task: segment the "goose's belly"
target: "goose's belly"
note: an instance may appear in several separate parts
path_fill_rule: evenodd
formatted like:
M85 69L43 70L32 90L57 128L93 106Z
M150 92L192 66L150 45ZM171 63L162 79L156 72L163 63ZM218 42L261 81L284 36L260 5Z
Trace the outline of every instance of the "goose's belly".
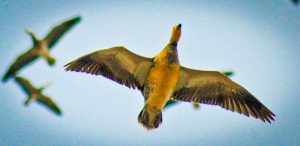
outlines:
M163 108L166 103L170 98L171 97L176 86L179 74L180 66L177 64L169 65L171 64L158 64L153 67L149 73L147 80L149 91L148 97L146 102L149 106L153 106L159 109L163 109Z

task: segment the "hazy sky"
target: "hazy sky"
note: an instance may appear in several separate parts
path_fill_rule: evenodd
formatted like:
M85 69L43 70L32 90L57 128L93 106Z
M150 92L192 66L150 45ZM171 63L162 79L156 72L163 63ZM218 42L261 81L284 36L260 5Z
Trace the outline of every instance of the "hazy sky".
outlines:
M115 1L111 2L97 1L90 2L82 1L60 1L56 0L32 1L15 1L1 0L0 5L0 56L0 71L1 77L17 55L23 52L32 45L30 37L23 32L27 28L31 28L38 37L44 37L51 27L65 19L77 15L82 16L82 21L58 43L51 53L57 60L57 64L51 69L42 58L24 70L20 74L30 79L37 87L48 81L52 81L53 85L46 89L45 93L53 98L63 110L63 117L57 117L39 105L34 103L26 108L22 105L26 96L12 80L5 84L0 83L1 102L0 111L0 145L141 145L300 145L300 109L298 105L300 101L300 34L300 7L294 5L288 0L220 1L142 1ZM136 53L149 57L156 55L167 43L171 34L172 25L182 23L182 36L178 46L180 64L184 66L198 69L215 70L234 70L235 74L232 79L242 85L247 89L276 114L276 121L271 124L264 123L254 118L250 118L228 111L216 106L202 105L200 110L194 110L190 104L182 103L163 112L163 122L159 129L148 132L137 121L137 116L143 106L143 96L136 90L130 90L103 77L64 71L63 65L81 56L96 50L121 45Z

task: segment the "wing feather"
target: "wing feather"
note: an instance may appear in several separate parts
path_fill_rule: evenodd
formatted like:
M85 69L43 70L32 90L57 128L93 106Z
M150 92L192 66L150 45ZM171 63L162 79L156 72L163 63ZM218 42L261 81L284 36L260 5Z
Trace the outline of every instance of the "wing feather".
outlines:
M176 89L173 95L174 99L191 102L197 102L215 105L218 105L228 110L249 116L250 115L263 121L269 122L274 121L275 114L273 113L249 92L241 86L234 82L223 74L219 72L213 71L202 71L190 69L183 67L181 67L179 78Z
M58 115L61 115L62 113L61 109L59 107L51 98L46 96L42 94L39 95L41 96L36 99L37 102L51 110L52 112Z
M39 57L39 56L34 53L33 49L31 49L26 52L17 57L17 58L11 65L5 74L2 79L3 82L5 82L10 78L16 75L18 71L25 67L27 65L31 63Z
M80 22L81 18L82 17L77 16L75 17L65 21L58 25L52 28L50 32L48 34L44 39L45 40L48 42L49 49L53 47L62 37L62 36L74 26L78 23Z
M22 77L18 76L16 78L15 76L15 81L19 84L23 91L27 93L27 95L29 95L36 90L34 86L30 83L30 81Z
M137 88L141 90L143 86L149 71L152 65L152 59L143 57L135 54L123 47L113 47L113 48L97 51L79 58L65 65L67 71L71 71L82 72L94 75L101 75L112 80L117 82L130 88Z

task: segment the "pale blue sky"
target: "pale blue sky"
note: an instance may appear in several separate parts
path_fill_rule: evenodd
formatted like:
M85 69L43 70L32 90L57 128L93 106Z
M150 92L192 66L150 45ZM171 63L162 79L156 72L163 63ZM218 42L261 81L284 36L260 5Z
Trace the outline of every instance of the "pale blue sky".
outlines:
M177 1L131 1L127 2L119 1L108 2L100 1L87 2L83 1L12 1L2 0L0 4L0 41L0 71L1 77L17 55L23 52L31 46L30 37L23 32L27 28L31 28L39 37L43 37L51 27L64 19L77 15L82 16L82 22L63 38L51 52L57 58L57 65L51 68L41 59L22 71L21 75L30 78L34 84L38 86L49 80L53 82L52 86L45 90L45 94L51 96L61 107L63 111L63 117L57 117L38 105L33 104L26 108L22 106L26 96L14 82L10 81L6 84L0 83L1 102L0 111L0 145L154 145L300 145L300 117L298 104L300 100L300 50L300 6L294 6L289 0L215 1L191 1L187 2ZM165 46L169 39L172 26L182 22L182 36L178 46L180 63L185 66L200 69L227 70L234 70L233 80L241 84L276 114L276 121L271 124L264 123L256 119L243 116L239 114L230 112L215 106L201 105L201 110L194 111L190 104L182 103L163 112L163 123L159 129L148 132L137 123L137 116L143 106L143 96L136 90L131 90L102 77L64 71L63 65L81 56L96 50L121 45L136 53L150 57L155 55Z

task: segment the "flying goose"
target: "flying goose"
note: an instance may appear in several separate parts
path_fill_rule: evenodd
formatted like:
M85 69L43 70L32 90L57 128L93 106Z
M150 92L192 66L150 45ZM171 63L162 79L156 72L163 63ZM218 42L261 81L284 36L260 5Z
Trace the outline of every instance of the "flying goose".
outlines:
M26 106L30 105L28 104L34 100L35 100L40 104L46 107L51 110L51 111L57 115L61 115L62 114L61 110L51 98L43 94L42 93L42 92L48 85L43 86L39 88L34 87L30 82L29 80L23 77L17 76L16 75L15 80L26 94L28 95L28 98L25 100L24 105Z
M138 116L138 122L144 126L147 130L158 128L162 121L162 110L166 103L171 100L202 103L206 104L217 105L228 110L235 111L241 114L248 116L250 115L263 121L271 122L271 120L274 120L275 114L273 113L249 92L244 88L233 81L221 72L215 71L207 71L190 69L179 65L177 50L177 45L181 35L181 24L179 24L174 26L170 40L163 50L154 57L152 58L147 58L133 53L121 46L100 50L81 57L65 65L65 71L71 71L82 72L94 75L101 75L114 81L130 88L136 88L141 91L144 97L145 104L144 107Z
M55 45L62 37L62 36L76 24L82 19L78 16L75 17L65 21L58 25L52 28L52 30L48 33L46 37L42 39L41 40L37 38L31 30L27 29L25 32L31 36L33 42L33 46L27 51L16 58L16 59L9 68L2 79L3 82L5 82L10 78L16 74L20 70L34 61L41 56L45 58L47 61L49 65L53 66L55 62L55 58L51 56L49 52L51 48L55 46Z

